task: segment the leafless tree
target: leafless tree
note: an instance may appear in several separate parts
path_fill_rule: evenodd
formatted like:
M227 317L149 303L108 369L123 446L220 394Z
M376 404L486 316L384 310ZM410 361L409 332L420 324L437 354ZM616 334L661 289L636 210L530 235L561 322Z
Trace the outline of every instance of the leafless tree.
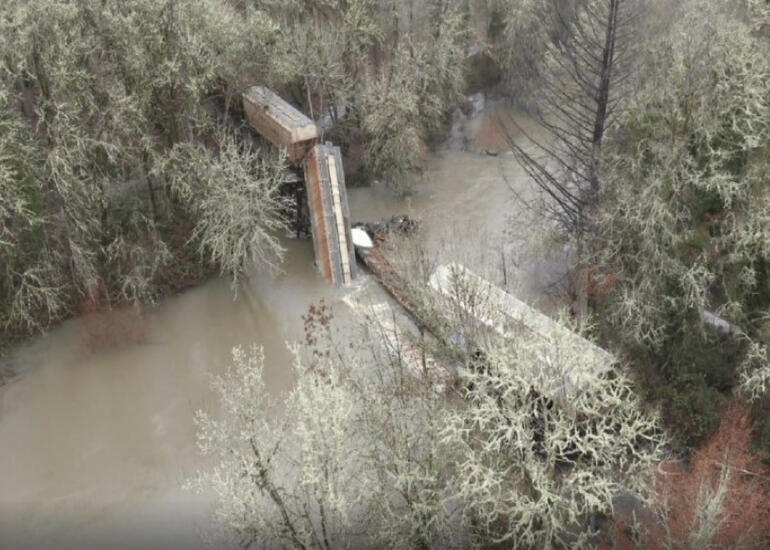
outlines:
M526 138L523 143L508 131L508 140L515 155L540 192L541 206L560 226L566 234L579 241L589 228L588 215L600 192L599 158L603 139L624 96L624 84L628 82L639 38L641 18L644 0L579 0L572 2L549 0L549 8L544 16L551 20L544 27L554 30L547 42L545 56L536 71L539 87L534 103L534 116L538 127L536 131L519 130Z

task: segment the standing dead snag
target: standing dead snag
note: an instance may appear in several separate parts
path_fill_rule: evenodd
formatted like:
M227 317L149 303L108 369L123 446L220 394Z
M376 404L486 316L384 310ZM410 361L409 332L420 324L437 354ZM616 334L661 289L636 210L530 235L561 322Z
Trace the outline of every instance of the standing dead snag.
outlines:
M628 77L632 47L637 41L635 24L639 16L641 0L587 0L568 10L557 0L550 0L550 11L556 22L556 39L547 43L545 61L537 71L540 90L537 96L534 114L540 130L538 137L519 128L526 138L526 145L518 144L508 132L508 141L517 159L543 195L542 208L572 237L580 239L588 229L587 213L596 202L600 189L598 163L603 138L622 96L621 85Z

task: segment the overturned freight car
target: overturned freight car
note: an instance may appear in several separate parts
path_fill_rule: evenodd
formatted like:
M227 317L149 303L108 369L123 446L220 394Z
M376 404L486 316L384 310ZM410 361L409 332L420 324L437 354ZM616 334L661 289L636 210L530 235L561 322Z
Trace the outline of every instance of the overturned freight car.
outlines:
M348 203L341 156L339 148L328 143L314 146L305 159L304 170L316 265L325 279L336 286L351 283L356 277L355 251L351 231Z
M271 90L262 86L251 86L243 94L243 103L245 114L250 126L274 145L279 148L286 150L289 160L293 164L298 165L317 142L319 134L316 124L309 118Z

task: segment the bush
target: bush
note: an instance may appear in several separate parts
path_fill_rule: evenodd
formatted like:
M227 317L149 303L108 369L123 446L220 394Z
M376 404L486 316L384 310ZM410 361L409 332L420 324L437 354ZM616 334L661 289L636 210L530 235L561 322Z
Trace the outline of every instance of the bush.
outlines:
M744 352L742 344L735 338L702 328L694 324L687 330L669 340L650 365L660 375L647 382L650 397L661 402L664 418L672 431L684 446L691 447L698 444L718 427L725 402L736 385L735 370L740 358Z
M723 394L708 386L702 376L692 373L686 373L675 377L672 381L661 387L653 389L652 393L653 397L660 400L664 420L671 431L684 446L691 447L697 444L714 431L718 427L726 398Z

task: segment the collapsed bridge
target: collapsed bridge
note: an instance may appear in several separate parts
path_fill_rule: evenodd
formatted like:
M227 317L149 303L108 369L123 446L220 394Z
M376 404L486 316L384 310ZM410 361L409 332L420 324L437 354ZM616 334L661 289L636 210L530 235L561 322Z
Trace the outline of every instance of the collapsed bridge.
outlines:
M356 252L381 285L404 309L421 330L425 329L450 349L457 350L460 357L467 351L447 339L449 332L441 316L430 315L409 295L409 283L397 273L378 246L391 232L410 233L417 223L404 215L374 224L362 224L351 228L344 174L340 149L330 143L319 144L319 132L314 122L275 93L263 87L253 86L243 94L244 109L249 124L275 146L286 151L289 161L296 167L302 167L315 256L316 267L327 281L337 286L349 284L357 277ZM562 384L554 395L553 388L539 388L538 383L545 373L532 373L533 385L549 397L566 401L583 388L590 376L607 372L615 361L610 354L462 266L451 264L438 267L430 279L430 285L438 296L465 310L490 330L507 339L522 337L533 338L548 342L562 340L574 348L582 350L588 359L584 368L563 374ZM456 289L474 289L487 298L484 308L467 302Z
M316 266L326 281L337 286L351 283L356 278L357 273L342 159L339 148L330 143L318 144L319 134L316 124L309 118L271 90L261 86L254 86L247 89L243 96L244 111L250 126L275 146L286 151L288 160L294 165L303 169L305 190L307 199Z

